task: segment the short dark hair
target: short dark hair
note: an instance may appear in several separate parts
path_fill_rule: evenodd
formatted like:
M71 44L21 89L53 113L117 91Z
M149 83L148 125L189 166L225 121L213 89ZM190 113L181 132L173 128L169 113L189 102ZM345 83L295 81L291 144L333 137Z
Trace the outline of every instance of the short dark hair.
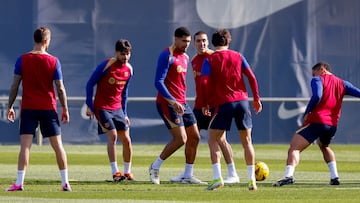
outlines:
M320 68L322 65L327 71L331 72L331 68L330 64L324 61L321 61L317 63L312 67L312 70L316 70Z
M132 48L130 42L128 40L124 39L120 39L116 42L115 46L115 50L119 52L130 51L131 51Z
M220 29L216 31L215 31L212 36L212 43L215 47L218 46L226 46L230 44L231 39L231 35L229 31L230 30L224 29Z
M41 27L37 28L34 32L33 36L34 40L35 43L39 43L43 42L46 38L50 37L50 35L51 33L49 28L45 27Z
M187 29L189 28L184 27L180 27L176 29L174 33L174 36L177 37L191 36L191 34L189 30Z
M207 35L205 32L200 30L201 31L196 32L193 37L195 41L195 38L196 36L204 34Z

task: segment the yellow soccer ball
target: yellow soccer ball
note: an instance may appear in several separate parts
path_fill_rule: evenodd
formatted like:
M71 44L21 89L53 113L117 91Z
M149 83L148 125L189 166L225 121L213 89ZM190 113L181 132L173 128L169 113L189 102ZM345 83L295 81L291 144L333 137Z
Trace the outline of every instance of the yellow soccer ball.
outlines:
M266 163L262 162L263 161L259 161L255 163L255 177L257 181L263 181L268 178L269 174L270 173L269 168Z

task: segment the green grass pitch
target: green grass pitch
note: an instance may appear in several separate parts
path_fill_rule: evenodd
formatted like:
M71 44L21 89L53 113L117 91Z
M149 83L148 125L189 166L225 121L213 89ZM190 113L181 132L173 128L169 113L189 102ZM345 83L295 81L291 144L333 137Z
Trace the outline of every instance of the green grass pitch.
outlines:
M112 179L106 151L106 144L103 145L64 145L68 155L69 169L69 176L73 191L69 193L61 191L60 180L60 175L56 165L54 153L49 145L38 146L34 145L31 150L30 159L30 165L27 170L25 181L25 191L19 192L7 192L3 191L16 179L18 146L0 146L0 191L0 202L128 202L302 202L360 202L360 145L333 145L332 147L336 153L338 169L341 181L341 186L330 186L328 169L317 146L313 144L301 154L301 161L295 172L296 184L280 187L271 187L272 183L283 176L285 167L288 145L255 145L256 161L264 161L270 167L270 175L268 179L258 183L258 191L247 191L247 174L241 145L233 145L236 166L240 179L240 184L229 185L214 191L206 191L204 185L185 185L168 182L170 178L179 174L184 169L184 149L182 148L166 161L160 170L161 185L154 185L149 182L148 168L165 145L152 145L138 144L133 146L133 165L132 170L137 182L114 183L107 181ZM212 178L212 173L208 145L200 144L196 161L194 174L200 179L210 182ZM121 144L118 148L119 170L123 169L121 153ZM222 160L223 177L227 175L226 163Z

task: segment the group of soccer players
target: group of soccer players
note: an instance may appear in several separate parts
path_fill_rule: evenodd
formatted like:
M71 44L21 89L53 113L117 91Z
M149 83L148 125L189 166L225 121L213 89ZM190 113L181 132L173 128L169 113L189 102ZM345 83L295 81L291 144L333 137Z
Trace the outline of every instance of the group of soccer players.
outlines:
M179 175L169 180L186 184L207 184L207 190L214 190L224 186L224 184L240 182L235 166L232 149L226 138L226 131L230 130L233 119L239 132L240 140L244 150L244 156L248 174L248 190L257 190L255 175L255 154L251 137L252 123L251 110L244 78L247 78L253 97L252 105L256 115L262 111L257 80L246 58L240 53L230 49L231 35L228 29L217 29L212 35L211 41L215 49L210 51L208 36L204 31L197 31L193 37L197 53L191 60L186 52L191 42L191 34L187 27L180 27L175 30L173 44L162 51L158 58L154 83L157 90L156 105L159 114L172 136L159 155L151 164L149 168L150 181L155 184L160 184L160 168L164 161L185 144L185 170ZM14 79L10 90L7 117L12 123L16 117L13 107L21 81L23 87L20 120L20 149L18 163L17 181L5 190L10 191L23 191L26 168L29 163L29 154L35 130L39 123L43 137L48 137L55 152L62 181L62 191L72 191L68 178L67 160L61 139L60 122L57 115L55 90L53 84L54 82L62 108L61 121L66 124L70 120L65 89L62 79L61 65L57 57L51 55L47 52L52 36L48 27L38 27L34 33L34 49L20 56L15 64ZM129 62L132 48L129 40L121 39L115 43L115 56L105 60L98 65L87 82L86 93L87 115L98 120L99 134L106 134L108 139L107 150L113 181L135 180L131 172L132 156L132 145L129 133L130 120L127 115L127 103L129 83L133 75L133 68ZM290 145L284 179L275 182L272 186L280 186L295 183L294 172L299 162L300 152L316 140L330 171L330 185L340 185L336 164L335 156L329 145L336 131L343 97L348 94L360 98L360 90L348 82L333 75L329 63L319 62L312 67L313 78L311 84L313 94L304 114L304 124L295 134ZM201 129L209 130L208 141L214 179L209 184L200 180L194 176L194 166ZM190 107L186 100L186 76L190 61L193 70L196 88L196 97L194 107ZM116 144L119 137L123 147L124 174L118 169ZM221 174L220 150L227 164L228 174L224 180ZM96 87L95 98L93 99L95 85Z

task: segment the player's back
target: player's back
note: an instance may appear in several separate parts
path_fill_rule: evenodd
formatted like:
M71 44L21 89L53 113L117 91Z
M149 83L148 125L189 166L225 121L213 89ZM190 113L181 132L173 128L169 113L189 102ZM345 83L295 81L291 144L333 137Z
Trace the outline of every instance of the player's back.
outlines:
M21 56L21 73L23 86L22 103L22 108L27 109L52 110L56 108L56 98L53 84L56 68L57 58L51 55L47 54L28 53Z
M320 101L313 111L309 115L306 122L321 123L332 126L337 126L342 104L342 101L345 94L345 89L343 80L339 78L332 74L321 74L320 77L322 81L323 87L323 93Z
M209 62L211 67L211 71L209 81L211 85L211 89L213 89L216 96L216 101L215 101L217 105L222 104L229 102L244 100L248 98L248 96L245 84L242 73L242 59L240 53L232 50L221 50L213 53L209 58Z

